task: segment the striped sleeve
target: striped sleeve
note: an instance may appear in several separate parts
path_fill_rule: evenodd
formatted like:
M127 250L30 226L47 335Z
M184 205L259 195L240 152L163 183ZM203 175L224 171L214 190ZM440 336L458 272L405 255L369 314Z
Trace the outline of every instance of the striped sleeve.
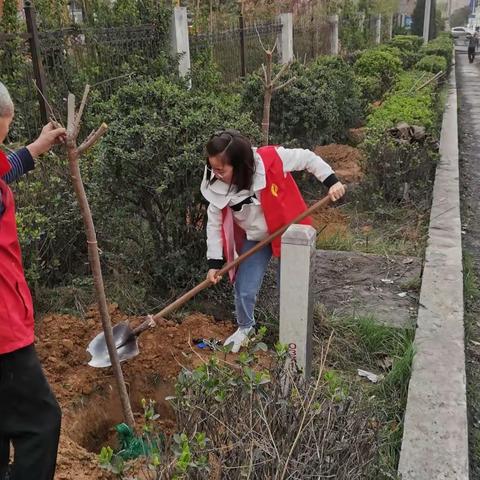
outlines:
M34 169L34 161L32 156L27 148L23 148L15 152L10 153L7 157L11 167L10 171L2 179L7 183L11 183L21 177L21 176Z

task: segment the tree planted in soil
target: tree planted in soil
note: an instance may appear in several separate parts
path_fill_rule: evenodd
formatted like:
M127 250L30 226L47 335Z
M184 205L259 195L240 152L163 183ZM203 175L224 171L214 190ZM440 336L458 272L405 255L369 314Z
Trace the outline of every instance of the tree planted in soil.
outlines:
M95 228L90 208L84 187L79 166L79 159L81 155L98 142L107 130L107 126L104 122L97 130L92 132L78 147L77 143L81 121L89 92L90 86L86 85L81 103L78 112L75 111L75 96L69 92L68 99L68 115L66 147L71 178L85 227L87 240L89 262L91 267L97 300L103 329L123 411L125 421L129 426L134 427L134 419L130 402L113 337L112 326L107 304Z
M276 76L272 78L273 54L276 48L276 42L272 48L265 48L259 34L259 40L266 57L266 65L262 63L262 67L264 75L263 81L264 89L264 97L262 123L262 135L263 145L268 145L269 140L270 118L271 102L273 93L285 87L296 79L296 77L292 77L283 83L279 84L282 77L289 69L290 63L285 63Z

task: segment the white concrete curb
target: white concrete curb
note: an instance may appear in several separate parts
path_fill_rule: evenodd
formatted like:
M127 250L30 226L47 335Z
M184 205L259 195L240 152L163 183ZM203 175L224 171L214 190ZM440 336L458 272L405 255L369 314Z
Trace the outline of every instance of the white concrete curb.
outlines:
M458 155L457 100L455 73L453 69L450 79L447 104L443 119L440 146L440 160L436 173L429 230L429 237L422 280L412 375L410 380L399 469L402 480L469 480L465 355L464 344L463 280Z

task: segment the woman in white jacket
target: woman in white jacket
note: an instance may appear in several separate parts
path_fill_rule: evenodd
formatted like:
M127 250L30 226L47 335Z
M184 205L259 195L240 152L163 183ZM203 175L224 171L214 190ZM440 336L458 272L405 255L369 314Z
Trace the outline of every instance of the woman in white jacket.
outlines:
M289 172L306 170L313 174L327 187L330 198L335 202L345 194L344 186L339 182L330 166L318 156L309 150L267 146L255 149L248 139L235 130L226 130L213 134L206 146L208 158L201 187L202 194L209 203L208 211L207 240L208 279L216 284L220 279L216 274L224 263L252 248L258 242L305 210L306 206ZM280 238L254 254L239 266L235 276L235 307L238 330L225 341L225 345L233 344L231 352L238 352L253 330L255 323L254 312L257 296L271 255L280 256Z

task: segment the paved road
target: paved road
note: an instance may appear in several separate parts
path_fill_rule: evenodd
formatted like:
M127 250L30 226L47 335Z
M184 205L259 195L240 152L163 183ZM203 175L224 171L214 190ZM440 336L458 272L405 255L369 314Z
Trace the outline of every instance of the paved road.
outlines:
M464 253L469 254L474 261L477 278L480 278L480 52L472 64L469 63L463 49L456 54L456 72L458 96L459 120L459 140L461 191L462 208L463 242ZM465 322L467 327L467 341L466 345L467 363L467 379L469 395L469 425L470 447L470 474L472 479L480 478L479 446L480 430L480 347L474 343L480 341L480 302L468 302L466 310Z

